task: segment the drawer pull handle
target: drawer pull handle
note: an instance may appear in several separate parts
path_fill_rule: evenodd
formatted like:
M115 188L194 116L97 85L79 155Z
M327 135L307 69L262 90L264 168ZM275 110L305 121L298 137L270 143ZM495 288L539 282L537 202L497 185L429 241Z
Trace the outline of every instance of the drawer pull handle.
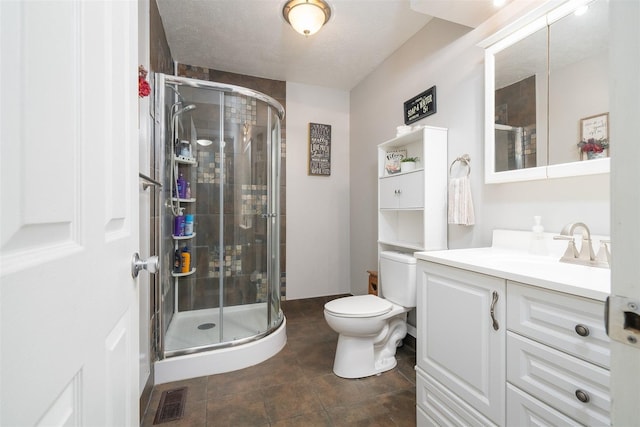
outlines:
M495 306L498 300L499 296L497 292L493 290L492 297L492 301L490 309L490 313L493 325L493 329L496 331L499 330L499 326L498 322L495 317Z
M589 394L586 392L582 390L579 389L575 391L575 394L578 400L584 403L588 403L590 400Z
M585 337L589 335L590 333L589 328L581 324L577 324L575 327L575 332L579 335L583 337Z

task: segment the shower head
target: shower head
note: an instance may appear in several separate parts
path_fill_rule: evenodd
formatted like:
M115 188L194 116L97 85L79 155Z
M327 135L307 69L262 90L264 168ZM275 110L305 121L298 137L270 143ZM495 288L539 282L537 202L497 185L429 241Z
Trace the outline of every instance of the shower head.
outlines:
M192 104L190 104L178 110L174 113L174 118L188 111L192 110L196 108L196 105Z

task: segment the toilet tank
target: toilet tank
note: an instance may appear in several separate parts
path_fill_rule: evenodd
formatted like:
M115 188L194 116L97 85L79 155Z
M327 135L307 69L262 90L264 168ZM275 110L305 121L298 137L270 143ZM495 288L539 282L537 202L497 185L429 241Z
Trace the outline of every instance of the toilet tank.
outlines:
M402 253L390 251L382 251L380 255L379 277L380 281L379 285L384 298L398 305L405 307L415 307L417 298L416 293L416 260L413 256Z

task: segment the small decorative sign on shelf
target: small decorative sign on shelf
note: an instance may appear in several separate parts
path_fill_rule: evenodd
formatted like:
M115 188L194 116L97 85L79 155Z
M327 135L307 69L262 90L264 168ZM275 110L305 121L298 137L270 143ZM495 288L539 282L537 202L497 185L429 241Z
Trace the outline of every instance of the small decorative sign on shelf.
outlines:
M331 175L331 125L314 123L309 123L309 163L308 174L312 175L327 176Z
M387 151L385 157L385 169L386 175L398 174L401 170L401 160L407 157L407 150L393 150L391 151Z
M404 123L408 125L430 115L436 113L436 86L432 86L432 87L412 98L404 103Z

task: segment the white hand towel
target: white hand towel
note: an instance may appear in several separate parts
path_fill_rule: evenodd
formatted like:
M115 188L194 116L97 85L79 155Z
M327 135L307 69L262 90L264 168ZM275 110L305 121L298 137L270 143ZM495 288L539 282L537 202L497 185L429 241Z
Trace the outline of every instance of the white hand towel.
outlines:
M448 223L469 226L475 224L475 220L473 204L470 185L470 181L468 176L464 176L459 178L451 178L449 183L448 196Z

